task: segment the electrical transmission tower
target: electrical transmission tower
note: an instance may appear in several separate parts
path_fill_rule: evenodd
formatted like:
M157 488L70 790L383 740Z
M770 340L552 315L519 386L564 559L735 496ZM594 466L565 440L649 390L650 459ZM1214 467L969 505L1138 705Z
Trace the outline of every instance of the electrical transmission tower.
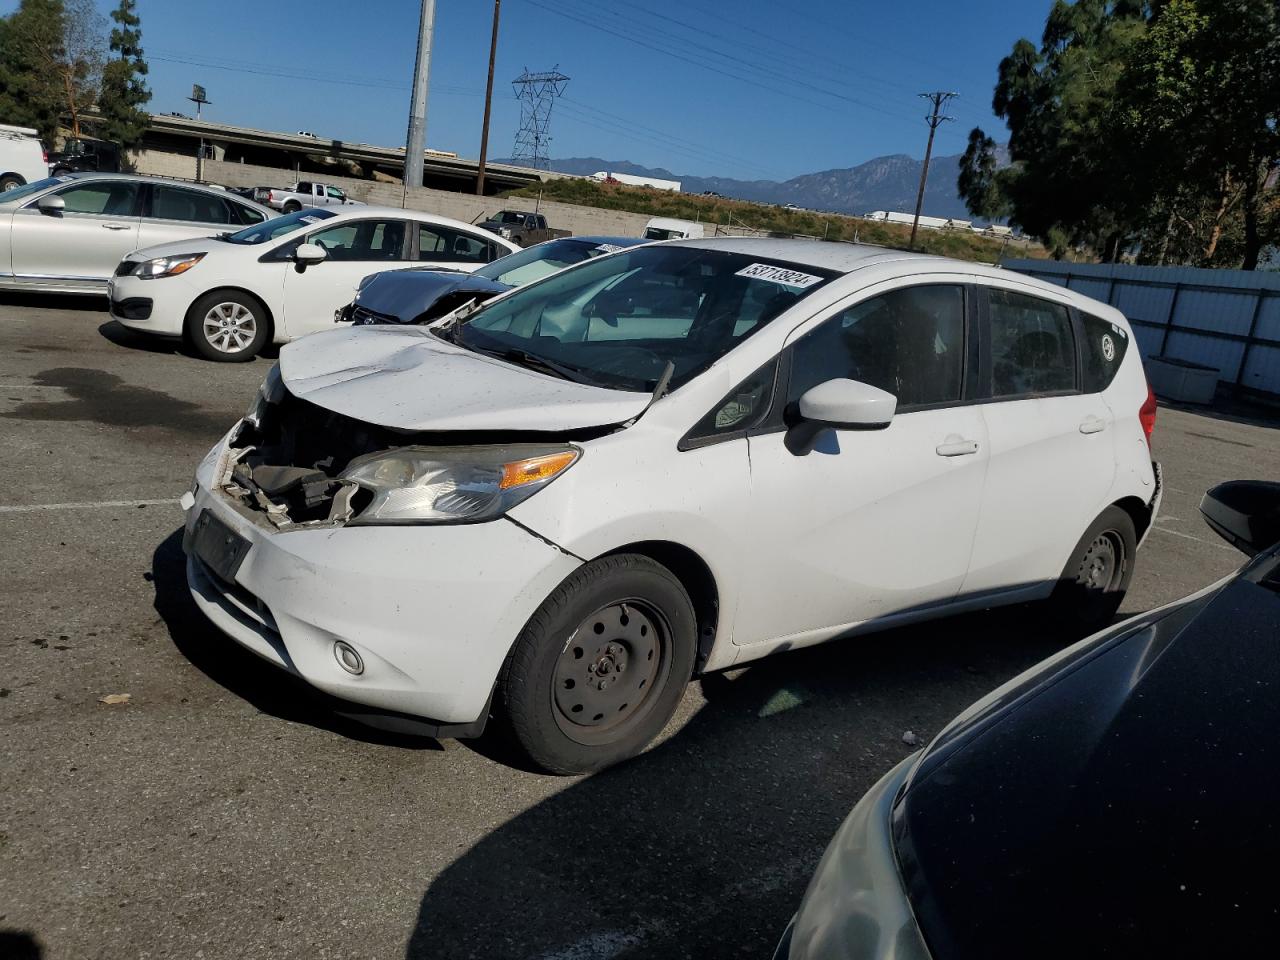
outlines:
M950 100L957 97L958 93L937 91L930 93L923 93L919 95L932 103L932 113L925 118L930 129L917 200L909 246L914 249L927 179L935 133L941 123L955 119L941 114L942 107Z
M550 120L555 99L561 96L570 78L559 72L558 65L551 70L538 73L530 73L527 66L522 74L513 81L513 90L521 105L521 119L513 150L513 160L536 169L549 168Z

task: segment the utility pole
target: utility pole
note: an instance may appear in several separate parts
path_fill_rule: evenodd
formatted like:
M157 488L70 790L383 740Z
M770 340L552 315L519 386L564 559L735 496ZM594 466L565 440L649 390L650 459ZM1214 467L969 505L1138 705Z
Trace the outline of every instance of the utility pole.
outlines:
M932 102L932 113L925 118L929 126L929 135L923 165L915 212L909 245L913 250L915 245L931 157L932 146L937 128L944 122L954 119L941 114L942 107L950 100L958 96L958 93L950 92L936 91L931 93L923 93L919 96Z
M201 120L201 106L211 103L207 99L205 88L197 84L193 84L192 94L188 99L196 104L197 116L197 121ZM205 148L203 129L201 129L196 168L196 182L203 182L203 163Z
M486 91L476 189L476 195L484 196L484 186L491 107L491 101L495 68L496 52L498 38L501 0L494 0L494 12Z
M435 0L422 0L416 62L409 119L403 180L405 188L422 187L425 141L425 134L430 62L434 24Z

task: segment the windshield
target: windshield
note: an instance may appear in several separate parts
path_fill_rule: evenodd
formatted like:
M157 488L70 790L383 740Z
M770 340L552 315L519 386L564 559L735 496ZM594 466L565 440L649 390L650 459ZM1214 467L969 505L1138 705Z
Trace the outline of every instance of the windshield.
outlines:
M674 366L671 387L687 382L784 311L837 275L831 271L759 258L746 254L689 247L641 247L600 259L591 260L497 300L474 314L452 334L454 341L483 353L508 354L514 362L558 366L569 378L616 389L651 392L670 361Z
M496 222L507 224L519 224L523 222L526 215L522 213L511 211L503 211L495 218Z
M68 176L46 178L0 193L0 203L7 203L27 198L44 190L62 183L70 182L73 178Z
M311 226L321 221L335 216L334 212L316 208L305 208L285 216L267 220L244 229L239 232L221 235L219 239L232 243L251 245L261 244Z
M512 286L521 286L533 282L574 264L620 250L639 242L635 240L620 245L615 243L577 239L560 239L542 243L499 259L475 271L473 275Z

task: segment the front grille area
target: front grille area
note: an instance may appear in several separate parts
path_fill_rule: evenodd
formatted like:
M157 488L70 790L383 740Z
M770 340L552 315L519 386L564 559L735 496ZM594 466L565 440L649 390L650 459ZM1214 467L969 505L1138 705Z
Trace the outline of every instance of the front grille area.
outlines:
M372 311L365 307L356 305L352 311L351 320L356 325L389 324L398 324L404 322L395 316Z

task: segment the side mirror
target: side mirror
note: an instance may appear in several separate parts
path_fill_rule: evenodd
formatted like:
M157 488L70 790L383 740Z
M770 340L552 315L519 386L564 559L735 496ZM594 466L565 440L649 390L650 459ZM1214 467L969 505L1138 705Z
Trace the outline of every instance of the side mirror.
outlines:
M307 267L315 265L327 259L327 251L321 246L315 244L303 243L294 251L293 258L300 273Z
M862 430L874 430L887 428L896 413L897 397L879 388L852 379L838 378L822 383L806 391L800 398L798 404L799 420L788 431L785 442L789 451L800 456L807 455L815 446L820 435L827 429Z
M1280 483L1261 481L1231 481L1217 485L1206 492L1201 501L1200 510L1209 527L1248 556L1253 556L1280 542Z
M65 211L65 202L62 197L50 194L41 197L37 203L38 210L43 214L54 216L59 216Z

